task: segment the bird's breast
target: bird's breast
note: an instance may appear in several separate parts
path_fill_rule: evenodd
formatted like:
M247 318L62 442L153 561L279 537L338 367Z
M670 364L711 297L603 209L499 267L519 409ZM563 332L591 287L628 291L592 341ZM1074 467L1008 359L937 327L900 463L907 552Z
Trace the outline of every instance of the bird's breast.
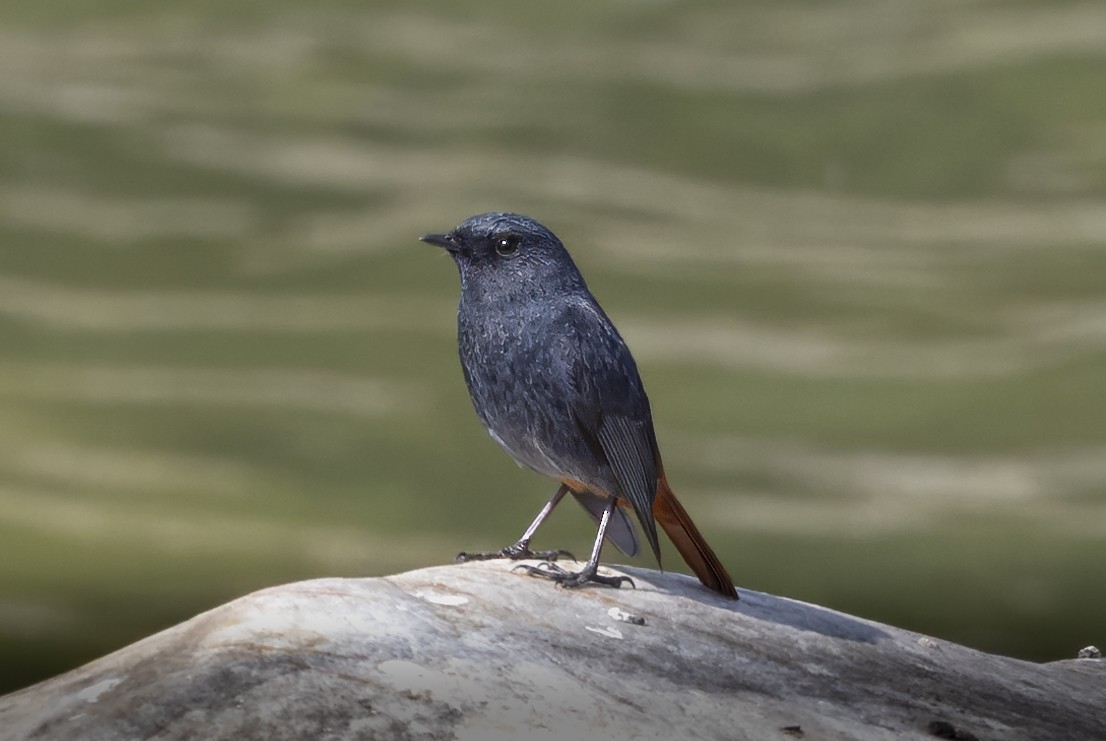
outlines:
M476 412L493 438L520 464L551 476L561 476L572 441L565 434L574 429L570 409L570 390L563 368L563 359L557 358L554 348L563 345L564 338L555 336L557 328L533 313L524 316L508 311L494 313L462 306L458 324L458 343L464 375Z

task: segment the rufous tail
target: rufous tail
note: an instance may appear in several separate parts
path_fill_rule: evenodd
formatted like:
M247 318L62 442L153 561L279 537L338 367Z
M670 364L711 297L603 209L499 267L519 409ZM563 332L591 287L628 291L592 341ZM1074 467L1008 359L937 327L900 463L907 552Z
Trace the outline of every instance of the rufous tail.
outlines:
M712 590L730 598L737 599L738 595L731 578L714 552L707 543L670 488L662 471L659 476L657 493L653 505L653 514L656 521L661 526L684 560L703 584Z

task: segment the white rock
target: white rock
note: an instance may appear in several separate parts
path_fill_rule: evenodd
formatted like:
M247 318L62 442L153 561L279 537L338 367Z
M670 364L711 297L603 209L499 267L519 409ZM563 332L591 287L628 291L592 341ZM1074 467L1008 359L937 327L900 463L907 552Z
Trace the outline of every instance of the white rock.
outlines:
M1106 662L1069 660L1042 665L995 656L808 604L746 590L738 603L716 596L688 577L627 568L638 588L564 590L546 581L511 572L511 563L500 561L438 567L376 579L323 579L267 589L231 602L59 677L0 698L0 739L246 739L779 739L919 739L950 732L980 739L1106 739Z

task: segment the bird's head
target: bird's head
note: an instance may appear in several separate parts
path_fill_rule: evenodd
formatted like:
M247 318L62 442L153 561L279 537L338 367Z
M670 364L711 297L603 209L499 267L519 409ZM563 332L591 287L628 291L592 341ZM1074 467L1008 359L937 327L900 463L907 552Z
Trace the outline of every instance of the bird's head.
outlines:
M560 240L545 226L528 217L511 213L491 212L470 217L448 233L423 235L420 240L443 248L452 256L460 272L463 292L471 298L501 296L505 298L520 295L541 295L556 291L572 290L584 284L579 272Z

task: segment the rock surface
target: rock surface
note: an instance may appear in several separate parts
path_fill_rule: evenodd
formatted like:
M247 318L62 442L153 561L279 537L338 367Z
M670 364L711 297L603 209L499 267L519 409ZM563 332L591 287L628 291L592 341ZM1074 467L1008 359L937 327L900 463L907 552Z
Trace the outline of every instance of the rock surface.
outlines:
M0 738L7 739L521 739L869 739L942 738L979 739L1106 739L1106 662L1089 658L1041 665L995 656L796 601L742 589L739 603L721 599L687 576L624 568L638 588L568 590L510 571L511 564L498 561L430 568L385 578L316 580L267 589L226 604L59 677L0 698Z

